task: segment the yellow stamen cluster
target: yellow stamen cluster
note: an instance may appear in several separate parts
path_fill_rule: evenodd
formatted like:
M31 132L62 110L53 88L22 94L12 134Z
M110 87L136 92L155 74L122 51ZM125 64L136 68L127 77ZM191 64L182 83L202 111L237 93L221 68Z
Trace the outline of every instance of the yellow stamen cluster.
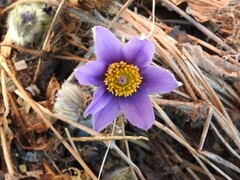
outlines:
M122 96L126 97L131 95L136 92L140 85L142 81L142 77L140 76L138 67L130 64L126 64L128 63L121 61L119 62L118 62L110 64L105 74L105 78L104 82L107 87L107 90L116 96Z

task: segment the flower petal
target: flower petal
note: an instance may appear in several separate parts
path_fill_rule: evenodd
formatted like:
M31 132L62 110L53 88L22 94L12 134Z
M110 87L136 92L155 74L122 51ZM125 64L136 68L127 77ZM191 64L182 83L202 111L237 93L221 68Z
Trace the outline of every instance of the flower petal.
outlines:
M171 73L165 69L160 67L159 67L150 66L146 68L141 72L140 72L143 79L141 86L140 85L141 91L148 93L168 93L170 92L181 85L181 83L179 83Z
M100 26L96 26L93 28L94 38L94 44L97 60L104 61L108 63L112 63L123 59L122 46L119 41L113 33L107 29Z
M123 48L123 52L125 57L126 62L130 63L128 64L133 64L139 67L145 67L150 64L154 54L155 48L154 44L150 41L146 39L141 40L140 38L136 37L134 37L134 38L130 40L125 44Z
M111 100L113 98L112 94L106 91L106 89L105 85L102 85L98 88L97 89L93 95L93 97L92 101L84 113L84 116L88 116L89 114L93 114L99 111L105 107Z
M91 85L98 86L102 83L104 79L104 75L107 67L101 62L99 61L92 61L90 62L89 62L85 65L75 70L75 75L77 79L81 85Z
M119 98L119 103L120 109L126 117L130 123L139 128L146 130L150 128L154 123L155 118L152 104L147 94L143 93L138 93L126 98Z
M99 131L103 129L113 121L114 119L118 114L120 110L116 99L114 97L103 109L94 114L93 115L93 128L95 131Z

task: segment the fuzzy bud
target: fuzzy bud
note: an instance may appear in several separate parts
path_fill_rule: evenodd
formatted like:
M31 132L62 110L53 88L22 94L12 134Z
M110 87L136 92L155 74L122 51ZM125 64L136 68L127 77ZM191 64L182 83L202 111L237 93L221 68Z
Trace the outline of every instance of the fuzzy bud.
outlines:
M58 91L56 100L53 111L69 119L70 120L77 122L81 119L83 119L83 113L86 107L85 102L86 104L87 98L87 97L86 93L82 91L80 87L78 85L65 81L67 82L64 82L60 90Z
M12 11L10 12L7 20L8 28L8 32L11 38L12 42L18 45L24 46L28 43L32 42L36 35L43 34L42 32L43 28L43 23L44 25L46 21L50 23L49 18L53 17L51 12L49 12L53 10L48 6L43 4L44 3L32 3L30 4L22 4L16 5Z

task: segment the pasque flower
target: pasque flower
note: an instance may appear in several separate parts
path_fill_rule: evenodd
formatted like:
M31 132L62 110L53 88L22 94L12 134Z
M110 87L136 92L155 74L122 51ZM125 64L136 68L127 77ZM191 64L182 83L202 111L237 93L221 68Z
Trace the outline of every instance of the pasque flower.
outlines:
M97 61L88 62L85 66L81 67L75 71L76 77L81 85L92 85L98 87L93 95L92 101L85 112L85 116L92 114L93 118L93 129L99 131L109 125L120 112L123 113L130 123L135 126L142 129L147 130L153 125L155 118L152 104L148 95L154 93L169 93L180 85L171 73L162 68L150 65L154 54L155 48L153 43L147 39L135 37L122 46L118 39L108 30L99 26L93 27L94 40L94 44Z
M12 42L13 42L18 45L24 46L36 39L36 36L42 35L47 28L52 18L52 7L46 4L42 3L36 3L32 2L30 3L26 3L20 4L15 6L14 9L10 11L7 21L8 27L8 32L11 38Z

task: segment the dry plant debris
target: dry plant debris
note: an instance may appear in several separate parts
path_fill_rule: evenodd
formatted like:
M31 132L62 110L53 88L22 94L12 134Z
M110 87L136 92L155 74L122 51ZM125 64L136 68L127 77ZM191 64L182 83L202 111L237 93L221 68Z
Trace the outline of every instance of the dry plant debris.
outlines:
M203 22L211 20L214 16L215 12L224 7L227 7L230 1L231 0L210 0L212 1L202 0L197 1L189 0L171 0L174 4L179 5L184 2L188 4L187 5L186 12L190 14L195 17L198 21Z
M1 164L0 177L7 179L23 179L27 178L46 179L110 179L170 179L238 179L240 171L240 139L239 135L240 121L240 73L239 18L239 0L206 1L176 0L145 1L83 0L34 0L30 2L25 0L19 0L13 1L7 0L0 4L0 35L1 39L0 48L0 76L1 80L0 97L0 122ZM86 86L76 86L76 80L74 76L74 69L83 65L87 62L95 59L91 29L95 25L111 28L113 33L125 42L135 36L146 35L154 44L156 48L153 65L168 68L183 85L170 94L156 95L150 97L155 110L155 126L147 131L143 131L125 123L124 117L120 116L118 120L100 133L93 131L91 127L91 117L83 117L82 113L90 102L95 88ZM7 17L11 10L16 6L23 3L40 3L46 3L53 8L53 17L38 41L34 41L22 47L11 42L11 34L7 32ZM71 117L66 113L58 113L60 108L54 107L57 93L63 83L70 88L73 84L74 91L79 91L78 97L64 99L65 110L72 106L77 110ZM213 30L206 28L212 23L217 24L217 28ZM155 3L156 14L152 16L152 3ZM78 107L75 100L83 96ZM154 26L151 18L155 18ZM25 14L31 21L31 16Z

